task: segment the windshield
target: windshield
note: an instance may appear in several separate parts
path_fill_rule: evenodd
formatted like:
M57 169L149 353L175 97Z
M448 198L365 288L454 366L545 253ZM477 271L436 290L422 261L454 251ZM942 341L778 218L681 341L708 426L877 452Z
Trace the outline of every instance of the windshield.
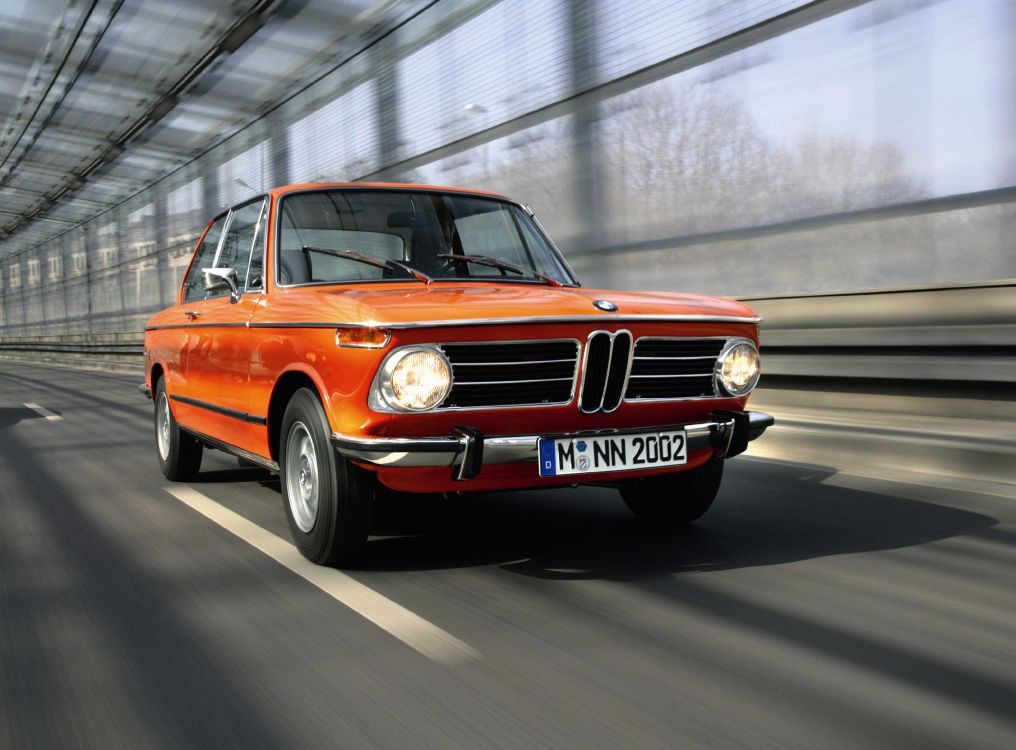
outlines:
M545 277L569 286L576 283L562 260L530 216L517 205L497 199L428 191L335 189L298 193L281 198L277 262L277 282L283 285L378 281L383 280L414 281L413 275L398 272L398 263L407 265L435 281L473 279L546 284ZM335 255L348 250L383 262L377 265L355 261ZM475 256L492 262L470 262L442 256Z

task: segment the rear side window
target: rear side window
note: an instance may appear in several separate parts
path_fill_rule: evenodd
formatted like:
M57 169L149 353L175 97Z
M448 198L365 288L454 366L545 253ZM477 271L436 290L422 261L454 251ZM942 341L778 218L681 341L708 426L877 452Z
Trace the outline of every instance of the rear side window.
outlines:
M203 299L208 295L204 288L204 276L200 270L212 266L219 241L227 217L224 215L214 221L206 233L198 249L192 262L183 286L183 300Z

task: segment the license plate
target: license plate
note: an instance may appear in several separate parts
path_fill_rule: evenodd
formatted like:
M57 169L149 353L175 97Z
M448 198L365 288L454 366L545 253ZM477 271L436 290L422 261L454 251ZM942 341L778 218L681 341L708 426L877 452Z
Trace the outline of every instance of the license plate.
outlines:
M685 464L687 460L687 439L684 429L657 433L600 435L569 438L540 438L539 443L539 475L544 476L555 476L624 471Z

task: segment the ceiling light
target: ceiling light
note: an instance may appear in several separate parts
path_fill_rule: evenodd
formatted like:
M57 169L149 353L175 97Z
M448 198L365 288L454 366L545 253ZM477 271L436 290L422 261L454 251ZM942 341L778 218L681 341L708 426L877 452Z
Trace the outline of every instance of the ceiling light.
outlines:
M155 122L165 117L177 105L177 98L173 95L169 95L158 101L151 110L148 115L150 121Z
M238 49L260 29L262 25L262 20L258 17L248 17L243 20L226 35L220 43L219 47L221 51L228 53L233 53Z

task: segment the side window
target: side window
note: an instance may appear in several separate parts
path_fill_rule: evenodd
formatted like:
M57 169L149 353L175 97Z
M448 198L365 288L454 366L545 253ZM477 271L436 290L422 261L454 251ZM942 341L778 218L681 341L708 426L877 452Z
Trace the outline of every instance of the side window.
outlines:
M234 268L237 273L238 285L243 289L247 283L247 274L252 248L260 225L259 221L264 203L263 199L235 209L216 263L216 267Z
M204 277L200 269L210 267L214 260L216 250L227 217L225 215L215 220L205 235L201 244L197 250L184 283L183 292L184 300L203 299L206 295L204 287Z

